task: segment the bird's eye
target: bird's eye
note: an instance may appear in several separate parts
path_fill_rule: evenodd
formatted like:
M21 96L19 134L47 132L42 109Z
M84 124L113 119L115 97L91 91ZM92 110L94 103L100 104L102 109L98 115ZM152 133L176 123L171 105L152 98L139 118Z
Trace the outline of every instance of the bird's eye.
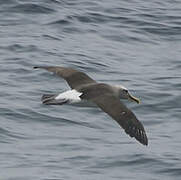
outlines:
M128 93L128 90L126 89L122 90L126 93Z

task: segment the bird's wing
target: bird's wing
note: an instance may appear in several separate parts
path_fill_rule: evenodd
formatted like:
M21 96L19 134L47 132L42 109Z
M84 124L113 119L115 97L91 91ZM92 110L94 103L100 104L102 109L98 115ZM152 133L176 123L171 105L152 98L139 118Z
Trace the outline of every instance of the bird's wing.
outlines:
M82 85L91 83L95 83L96 81L91 78L86 74L82 72L75 70L71 68L55 66L37 66L33 68L36 68L34 69L39 68L44 69L48 71L53 72L67 81L68 85L73 89L77 89L75 88L78 87Z
M131 137L135 137L138 141L144 145L148 145L148 140L146 134L146 133L142 124L136 117L132 111L130 111L123 103L122 104L118 98L111 94L104 94L104 95L94 98L93 101L95 103L104 111L117 121L117 122L125 131Z

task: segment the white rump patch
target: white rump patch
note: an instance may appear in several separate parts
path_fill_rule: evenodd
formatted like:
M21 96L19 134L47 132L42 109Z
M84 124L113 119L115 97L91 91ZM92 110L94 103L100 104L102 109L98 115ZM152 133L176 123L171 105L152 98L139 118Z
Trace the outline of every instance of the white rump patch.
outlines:
M69 100L70 103L77 103L81 101L80 95L81 97L82 93L79 92L74 89L73 90L69 90L62 93L61 93L54 98L57 100L64 99Z

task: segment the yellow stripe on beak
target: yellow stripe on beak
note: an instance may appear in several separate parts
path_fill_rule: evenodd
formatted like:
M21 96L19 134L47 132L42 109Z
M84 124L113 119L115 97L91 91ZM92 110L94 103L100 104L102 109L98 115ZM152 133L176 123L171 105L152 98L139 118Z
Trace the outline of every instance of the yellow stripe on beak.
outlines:
M129 95L129 99L136 102L136 103L140 104L140 100L139 99L135 97L130 94Z

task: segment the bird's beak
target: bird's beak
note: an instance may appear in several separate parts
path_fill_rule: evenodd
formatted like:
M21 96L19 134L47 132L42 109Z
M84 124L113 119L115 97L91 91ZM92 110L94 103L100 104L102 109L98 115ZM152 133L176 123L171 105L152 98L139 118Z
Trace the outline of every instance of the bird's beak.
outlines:
M140 104L140 100L139 99L135 97L130 94L129 95L129 99L136 102L136 103Z

